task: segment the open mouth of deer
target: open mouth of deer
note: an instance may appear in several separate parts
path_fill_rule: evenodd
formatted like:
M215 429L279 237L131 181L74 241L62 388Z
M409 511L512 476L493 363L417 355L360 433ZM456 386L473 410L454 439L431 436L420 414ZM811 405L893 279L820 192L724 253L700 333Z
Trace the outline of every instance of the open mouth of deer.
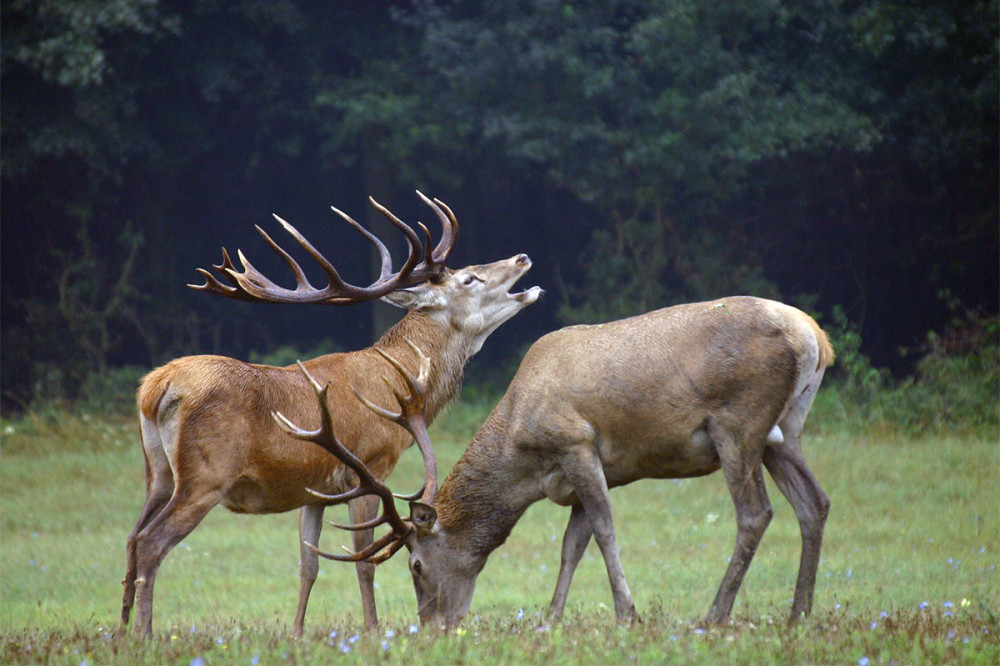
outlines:
M509 299L528 304L535 302L544 291L538 286L534 286L526 290L518 292L508 292L507 296ZM531 269L532 262L529 256L525 254L521 254L514 258L515 265L520 269L512 282L511 287Z

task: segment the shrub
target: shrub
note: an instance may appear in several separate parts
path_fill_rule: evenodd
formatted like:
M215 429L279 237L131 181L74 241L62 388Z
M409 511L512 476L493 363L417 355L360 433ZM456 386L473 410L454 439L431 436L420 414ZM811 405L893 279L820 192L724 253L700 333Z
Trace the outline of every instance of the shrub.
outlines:
M1000 348L998 344L998 320L997 316L986 318L969 312L964 318L953 323L943 334L929 333L914 375L899 384L889 395L888 409L896 421L910 429L939 431L948 430L956 431L990 429L997 429L1000 424Z
M1000 323L996 316L986 317L972 311L954 320L943 333L929 332L925 344L906 353L920 353L914 374L900 381L895 381L887 370L874 367L868 358L861 353L861 338L856 326L849 322L840 308L834 308L831 324L826 327L838 354L837 364L817 401L815 412L816 420L829 424L839 422L850 428L869 431L873 428L900 429L913 434L974 431L996 433L1000 425Z
M322 340L312 347L307 349L301 349L291 345L282 345L268 352L251 351L248 357L249 362L253 363L283 367L295 364L299 360L303 361L323 355L342 351L330 338Z

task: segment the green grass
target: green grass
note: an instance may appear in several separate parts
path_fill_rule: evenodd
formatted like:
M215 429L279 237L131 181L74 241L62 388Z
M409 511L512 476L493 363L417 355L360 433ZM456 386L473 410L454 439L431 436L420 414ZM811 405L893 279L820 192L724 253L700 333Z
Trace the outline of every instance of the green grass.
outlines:
M644 481L612 493L623 564L644 623L629 629L616 627L603 561L593 543L579 568L562 624L551 628L541 619L554 585L567 510L545 502L533 505L481 574L469 618L458 635L434 636L409 629L416 623L414 595L403 555L380 567L376 590L383 627L378 636L360 636L361 611L352 566L323 561L307 619L307 636L298 642L288 638L297 592L297 514L238 516L217 508L166 560L158 577L153 642L111 639L119 615L125 541L143 500L143 462L133 422L55 414L0 422L2 457L0 464L0 663L106 664L437 663L834 663L1000 663L1000 572L1000 449L995 437L964 435L910 439L884 433L853 437L829 428L813 428L804 444L811 465L833 502L817 584L814 616L794 630L784 627L796 576L800 543L794 513L772 483L768 487L776 513L738 597L732 625L702 633L697 624L710 605L730 554L735 532L733 509L721 475L682 481ZM451 468L484 412L458 406L441 418L433 431L442 471ZM390 482L398 491L416 489L423 470L413 449L404 456ZM328 527L321 542L327 550L349 542L346 535ZM346 519L346 512L337 508L328 517Z

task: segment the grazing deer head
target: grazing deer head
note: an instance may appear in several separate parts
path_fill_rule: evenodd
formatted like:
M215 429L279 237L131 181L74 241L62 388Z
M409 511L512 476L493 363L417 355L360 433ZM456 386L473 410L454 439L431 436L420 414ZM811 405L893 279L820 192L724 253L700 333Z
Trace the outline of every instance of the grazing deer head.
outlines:
M802 555L791 615L793 621L810 612L823 530L830 503L806 463L801 448L802 428L827 366L833 362L833 349L814 319L782 303L747 297L734 298L677 306L597 326L572 326L544 336L530 348L509 388L431 501L411 504L410 529L399 536L408 548L421 620L450 628L458 624L469 609L477 577L491 552L503 542L529 505L544 498L572 508L562 548L562 563L549 612L554 621L561 617L573 573L592 535L596 537L608 571L618 620L627 623L638 618L619 558L608 489L644 478L698 477L722 469L737 511L736 547L706 621L720 623L728 617L743 578L772 514L761 472L766 467L797 513L802 533Z
M133 605L137 607L136 631L147 636L151 631L154 576L166 555L218 504L240 513L271 513L301 508L300 543L318 543L326 497L346 491L353 473L350 466L320 450L303 451L270 416L277 411L301 423L308 423L314 397L311 381L329 383L332 387L323 396L327 417L348 451L366 466L375 481L386 478L413 437L364 407L345 387L351 386L374 400L384 400L400 387L399 377L388 388L378 378L389 364L416 368L425 353L431 364L421 378L423 416L428 424L456 393L466 363L496 328L540 297L539 287L512 294L511 288L532 267L528 256L521 254L495 263L452 269L446 267L459 228L454 213L443 202L420 196L443 225L441 241L432 249L430 232L421 224L423 238L379 204L372 202L406 237L410 253L397 272L383 243L342 212L335 211L375 246L381 257L380 277L367 287L345 282L330 262L288 222L278 221L321 267L329 284L314 288L292 256L261 230L266 242L287 262L297 282L294 288L282 287L262 274L239 252L240 270L225 251L215 273L201 270L206 282L194 288L229 298L259 302L346 305L380 298L408 310L407 315L368 349L324 356L301 363L315 379L308 382L295 366L283 368L251 364L220 356L193 356L176 359L144 377L136 397L146 466L147 498L128 541L121 630L128 625ZM354 547L363 553L372 543L372 527L364 527L376 516L377 496L362 494L349 499L351 521L364 526L355 532ZM317 554L304 544L300 549L300 591L293 632L301 635L309 595L318 570ZM367 628L378 625L373 587L374 565L360 557L357 568Z

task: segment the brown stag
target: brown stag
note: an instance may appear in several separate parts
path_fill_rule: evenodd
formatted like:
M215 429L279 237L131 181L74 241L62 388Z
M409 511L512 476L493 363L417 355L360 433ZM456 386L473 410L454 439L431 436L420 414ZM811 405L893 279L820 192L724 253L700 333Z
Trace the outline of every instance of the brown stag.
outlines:
M305 489L333 495L349 488L353 475L344 464L320 450L305 449L286 435L270 417L275 410L303 422L315 414L314 398L309 383L294 366L283 368L252 364L221 356L181 357L151 372L141 382L137 399L146 470L146 500L128 540L120 631L126 631L133 605L136 609L135 631L146 636L152 632L153 589L157 570L168 552L197 526L218 503L235 512L260 514L300 509L300 542L317 543L326 501ZM457 219L445 204L418 194L444 225L438 246L430 248L430 232L421 224L424 238L372 199L372 204L406 236L410 254L399 272L393 272L390 253L378 239L341 211L333 210L375 245L382 259L381 276L367 288L346 283L331 264L293 227L276 216L279 222L319 264L330 282L325 288L312 287L298 263L259 228L265 240L290 266L297 283L294 289L279 286L261 274L239 253L243 269L238 270L223 249L223 263L215 267L222 279L200 268L207 281L196 288L231 298L272 303L315 303L345 305L381 298L409 312L369 349L323 356L303 363L317 380L333 384L324 407L352 452L379 479L386 478L413 439L404 431L365 409L346 388L355 387L374 399L385 399L393 389L380 381L387 353L404 364L415 365L418 357L404 339L413 341L430 356L432 367L426 379L426 417L428 424L458 390L465 364L497 327L539 298L539 287L512 294L511 288L532 266L526 254L498 262L452 270L445 266L457 234ZM301 636L308 597L319 568L315 550L301 545L299 601L292 631ZM357 570L367 629L377 626L373 563L359 560ZM363 495L349 502L351 521L365 524L378 512L378 498ZM373 541L371 528L355 532L354 547L362 550Z
M728 619L738 590L772 514L761 470L766 467L793 507L801 528L802 552L790 621L810 613L824 526L830 503L806 463L801 446L803 425L834 352L821 328L807 314L782 303L750 297L734 297L710 302L681 305L601 325L568 327L544 336L530 348L508 390L435 495L411 503L409 519L380 542L388 549L368 559L377 562L406 545L422 622L453 628L468 611L477 578L491 552L503 543L528 506L544 497L572 508L562 548L562 562L549 612L553 621L561 618L573 574L592 535L596 537L609 575L618 622L629 623L639 618L622 569L612 519L609 489L645 478L699 477L722 469L736 510L737 532L734 552L706 620L715 624Z

